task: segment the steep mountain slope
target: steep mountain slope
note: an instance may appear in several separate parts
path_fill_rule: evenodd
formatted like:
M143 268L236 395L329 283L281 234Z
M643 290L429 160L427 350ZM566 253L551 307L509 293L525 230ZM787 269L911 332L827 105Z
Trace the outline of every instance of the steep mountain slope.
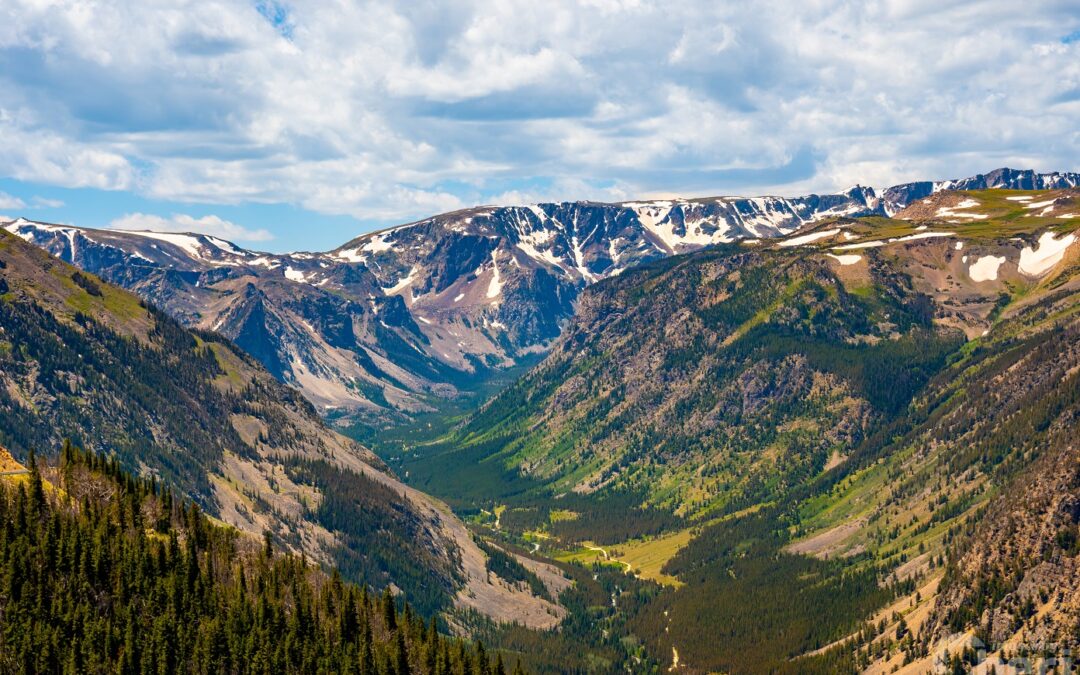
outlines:
M1077 429L1080 418L1080 246L1067 234L1038 277L1009 282L988 331L969 343L930 384L903 418L890 428L891 441L861 448L866 457L841 469L830 481L830 491L800 504L797 551L832 557L869 552L915 584L912 592L876 618L880 628L849 643L873 672L921 673L938 666L969 668L981 662L977 672L1010 672L1005 663L1032 673L1080 645L1080 607L1077 603L1078 526L1080 522Z
M1076 528L1077 310L1080 306L1080 201L1077 190L1029 191L986 190L928 197L900 218L835 219L774 242L733 244L645 265L591 287L581 296L579 313L544 362L492 400L440 443L414 446L398 465L416 485L454 498L455 507L508 538L560 559L610 564L664 586L646 601L638 590L627 596L627 640L639 640L686 672L841 672L864 668L925 673L946 648L958 655L974 636L1009 655L1073 643L1080 614L1075 604Z
M6 228L61 258L137 293L189 326L222 333L260 361L275 376L300 388L314 405L323 408L346 407L360 414L395 410L414 411L426 408L417 395L434 392L452 396L455 371L425 353L427 341L400 298L385 295L376 279L364 266L333 264L304 253L278 258L246 251L211 236L100 231L16 221Z
M991 215L1003 208L1002 220L939 227L894 220L835 220L775 245L738 245L645 266L593 287L582 298L577 316L544 362L474 415L450 440L445 464L425 458L406 465L419 486L444 477L454 466L452 457L481 446L489 449L484 461L497 473L510 466L554 493L622 489L643 494L645 503L684 514L735 510L840 460L877 425L904 410L910 398L965 339L980 335L990 326L1003 294L1028 285L1052 269L1055 258L1075 238L1054 236L1070 222L1053 214L1079 210L1074 192L1011 195L1035 204L1058 202L1059 211L1047 212L993 191L958 195Z
M393 584L426 614L456 604L533 625L548 625L557 619L559 608L486 572L486 557L462 525L444 506L397 481L368 450L328 429L302 395L278 382L257 362L214 333L191 333L161 312L146 308L134 295L88 275L5 232L0 232L0 444L22 457L32 448L55 448L68 436L92 451L115 455L127 468L156 477L198 502L209 513L254 535L270 529L277 540L320 561L338 565L347 576L381 588Z
M114 462L65 446L55 466L32 462L24 475L0 477L0 513L4 534L0 539L0 617L0 672L99 673L198 672L207 673L356 673L385 675L501 672L502 655L492 658L480 644L470 645L442 636L407 605L402 610L389 592L374 600L367 591L312 567L302 557L276 553L273 546L217 524L158 484L123 472ZM0 448L0 466L12 459Z
M411 417L485 381L492 371L523 362L558 338L582 288L646 262L723 243L785 235L832 217L893 214L915 199L932 193L970 188L1064 188L1080 182L1077 174L1049 174L1001 169L986 175L954 181L916 183L893 187L881 194L859 186L841 194L788 197L681 199L609 204L577 202L516 207L484 207L446 214L359 237L328 253L263 254L243 250L214 236L107 231L16 221L4 227L64 259L138 293L188 326L220 331L262 362L278 378L298 386L322 412L377 426Z

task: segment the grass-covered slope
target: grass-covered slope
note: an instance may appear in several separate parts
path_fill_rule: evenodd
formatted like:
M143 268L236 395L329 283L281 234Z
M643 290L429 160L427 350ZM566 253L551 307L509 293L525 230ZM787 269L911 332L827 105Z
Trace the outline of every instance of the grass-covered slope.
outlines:
M821 556L868 555L916 584L916 592L903 599L882 624L882 635L859 645L859 659L879 671L925 672L935 661L965 658L971 666L981 650L1001 673L1004 660L1026 659L1028 669L1080 643L1077 534L1080 523L1080 449L1077 432L1080 415L1080 255L1068 249L1057 264L1037 281L1018 288L1001 303L993 326L954 357L892 429L890 442L864 448L865 459L839 472L813 496L798 503L793 549Z

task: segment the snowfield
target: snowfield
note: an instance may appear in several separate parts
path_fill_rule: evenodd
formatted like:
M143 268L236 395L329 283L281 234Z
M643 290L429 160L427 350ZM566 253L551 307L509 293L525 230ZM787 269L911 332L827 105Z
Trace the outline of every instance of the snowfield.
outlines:
M981 257L972 264L969 269L969 275L973 281L979 282L997 280L999 267L1007 260L1004 256L995 256L989 255Z
M886 245L886 241L876 240L863 242L848 244L835 247L835 250L851 250L880 247Z
M808 244L819 240L836 236L840 233L840 228L822 231L796 237L780 242L778 246L785 247L790 247Z
M1068 234L1058 240L1052 232L1047 232L1039 237L1037 248L1026 247L1022 250L1019 265L1019 272L1031 276L1039 276L1047 272L1055 266L1063 259L1065 252L1077 239L1075 234Z
M286 266L284 270L284 276L288 279L295 282L304 282L307 280L304 272L294 269L290 266Z
M862 259L861 255L854 254L842 255L830 254L828 256L838 261L841 266L845 266L852 265L858 262Z
M955 236L956 233L952 232L920 232L915 234L904 236L891 241L902 242L941 237L950 237Z

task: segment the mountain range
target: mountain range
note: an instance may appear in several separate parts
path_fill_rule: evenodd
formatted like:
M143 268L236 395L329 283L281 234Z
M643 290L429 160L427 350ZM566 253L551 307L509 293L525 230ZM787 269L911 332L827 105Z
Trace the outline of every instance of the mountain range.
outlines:
M1080 419L1080 193L1075 175L1003 170L968 179L796 199L730 198L476 208L372 233L327 253L260 254L207 235L96 230L15 220L0 228L0 444L21 460L72 441L93 454L61 453L109 476L87 483L50 473L108 506L112 480L156 510L162 484L197 505L254 553L260 537L360 584L402 594L413 609L543 672L990 672L1047 665L1080 641L1080 478L1075 430ZM327 421L368 428L382 457L330 428ZM393 647L387 611L380 632L385 657L423 643L420 631ZM180 512L166 528L180 545L192 523ZM303 612L283 601L293 634L303 634ZM320 601L334 621L337 577L318 576L335 590ZM56 496L59 519L90 513ZM482 402L476 395L523 369L532 367ZM124 536L151 546L156 534L128 530ZM11 490L9 503L25 511L26 491ZM2 539L17 556L24 539Z
M426 615L455 607L533 626L551 626L563 611L547 600L487 572L484 554L461 522L441 503L405 485L368 449L328 428L311 404L295 390L279 382L259 362L216 333L189 330L129 292L83 272L0 229L0 446L22 458L36 450L51 455L67 440L168 486L210 515L256 538L268 534L276 544L301 553L377 590L392 586Z
M906 206L892 217L832 218L770 240L736 242L644 264L584 289L575 315L543 361L434 441L413 444L393 462L417 487L440 496L499 536L557 559L622 567L628 578L626 632L684 672L967 672L1050 663L1080 639L1076 586L1080 530L1078 307L1080 295L1080 191L1072 189L939 191ZM665 589L642 606L633 601L654 584Z
M220 332L262 363L277 378L298 387L322 414L370 428L400 423L471 391L500 371L536 360L561 333L585 287L645 263L727 242L784 236L836 217L894 216L912 202L936 193L977 189L1060 189L1080 185L1080 174L1001 169L961 180L907 183L879 191L859 186L838 194L797 197L728 197L613 203L573 202L467 209L367 234L326 253L261 254L209 235L100 230L17 219L2 227L64 260L138 294L189 327Z

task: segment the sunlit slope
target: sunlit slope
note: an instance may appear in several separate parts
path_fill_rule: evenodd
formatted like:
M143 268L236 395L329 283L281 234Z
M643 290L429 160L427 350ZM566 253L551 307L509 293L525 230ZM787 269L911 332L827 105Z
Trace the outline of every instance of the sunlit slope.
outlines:
M418 449L422 459L405 464L418 484L446 493L458 466L509 499L515 494L598 494L630 490L644 503L695 518L707 518L766 501L842 462L869 434L905 411L910 401L962 346L990 329L1011 304L1035 301L1049 292L1076 255L1075 192L1018 193L986 192L942 194L973 215L987 215L962 221L937 215L911 221L879 218L833 220L786 240L741 244L675 258L627 272L584 293L576 316L549 358L469 419L445 445Z
M371 452L329 429L299 392L278 382L262 365L217 334L190 331L128 292L81 271L6 232L0 230L0 444L22 458L32 449L58 448L66 437L95 452L115 457L130 470L155 477L223 521L257 536L268 530L279 544L305 552L312 560L337 566L349 578L380 588L393 585L425 614L458 606L533 625L551 625L560 613L550 602L491 577L485 571L485 557L461 523L442 504L399 482Z

